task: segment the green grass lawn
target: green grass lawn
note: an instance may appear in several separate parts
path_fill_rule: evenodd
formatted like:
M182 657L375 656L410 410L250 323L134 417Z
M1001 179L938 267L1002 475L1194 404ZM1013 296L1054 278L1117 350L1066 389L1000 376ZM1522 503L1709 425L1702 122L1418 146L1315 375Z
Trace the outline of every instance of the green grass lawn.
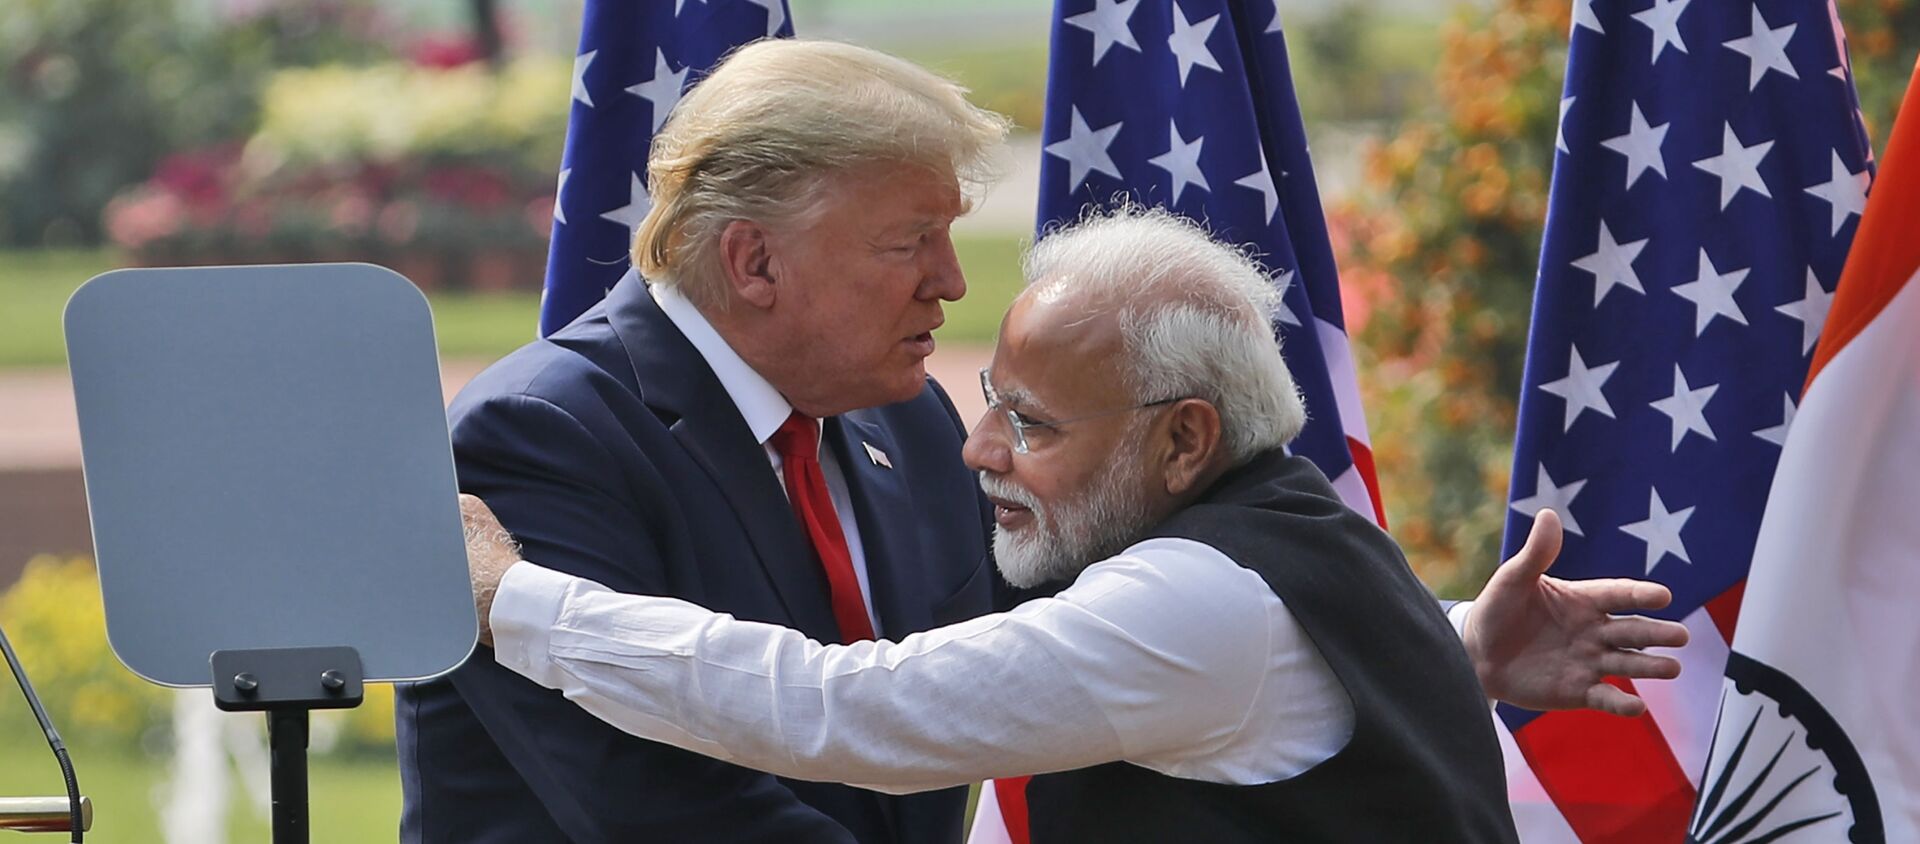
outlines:
M394 761L313 756L309 765L310 827L314 844L360 844L397 839L401 789ZM94 844L154 844L163 840L155 796L167 776L167 762L132 749L79 747L71 750L82 793L93 800L94 826L85 839ZM52 756L36 734L11 731L0 741L0 796L64 796L64 786ZM229 842L262 842L270 840L270 823L255 815L238 782L231 783L228 830Z
M104 250L0 250L0 367L61 366L66 362L60 315L71 292L90 277L118 266L112 253ZM484 294L437 292L430 296L441 352L444 357L497 357L532 339L538 311L538 293ZM955 240L970 286L968 297L947 307L948 324L938 334L942 342L991 344L1001 315L1021 286L1018 264L1020 241L1015 237L967 236Z

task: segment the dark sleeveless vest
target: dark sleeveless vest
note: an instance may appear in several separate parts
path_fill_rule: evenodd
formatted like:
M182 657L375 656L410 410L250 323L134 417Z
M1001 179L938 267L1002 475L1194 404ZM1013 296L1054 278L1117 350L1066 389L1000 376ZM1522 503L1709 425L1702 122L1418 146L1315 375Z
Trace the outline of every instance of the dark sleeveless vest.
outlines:
M1199 501L1157 526L1148 536L1186 538L1206 543L1261 576L1291 611L1341 682L1356 711L1353 737L1339 753L1297 777L1263 785L1237 786L1170 777L1126 762L1033 777L1028 790L1030 828L1034 844L1085 842L1509 842L1517 840L1506 797L1503 763L1483 693L1454 631L1393 542L1369 520L1344 506L1324 476L1309 461L1274 450L1223 476Z

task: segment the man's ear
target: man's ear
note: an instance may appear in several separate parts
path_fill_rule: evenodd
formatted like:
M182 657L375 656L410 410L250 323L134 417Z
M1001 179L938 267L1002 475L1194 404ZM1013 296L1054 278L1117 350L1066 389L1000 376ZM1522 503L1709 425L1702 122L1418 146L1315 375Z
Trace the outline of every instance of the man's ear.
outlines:
M1212 480L1212 469L1221 446L1221 426L1219 412L1210 402L1191 397L1175 403L1167 415L1168 423L1167 434L1170 446L1166 459L1166 490L1171 496L1183 495Z
M733 220L726 225L719 237L719 254L725 286L730 293L759 308L771 307L776 297L776 277L767 230L761 224L748 220Z

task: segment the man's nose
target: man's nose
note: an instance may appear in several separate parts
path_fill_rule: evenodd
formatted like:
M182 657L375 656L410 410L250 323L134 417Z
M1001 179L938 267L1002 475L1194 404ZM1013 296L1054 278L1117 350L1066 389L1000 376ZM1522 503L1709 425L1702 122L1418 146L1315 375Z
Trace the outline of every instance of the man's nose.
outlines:
M935 299L954 301L961 299L967 292L966 282L950 234L942 230L932 240L927 249L923 251L923 278L920 291L920 298L928 300Z
M1008 438L993 421L997 414L989 410L976 422L963 447L962 456L967 467L976 472L986 472L996 474L1004 474L1011 471L1012 448Z

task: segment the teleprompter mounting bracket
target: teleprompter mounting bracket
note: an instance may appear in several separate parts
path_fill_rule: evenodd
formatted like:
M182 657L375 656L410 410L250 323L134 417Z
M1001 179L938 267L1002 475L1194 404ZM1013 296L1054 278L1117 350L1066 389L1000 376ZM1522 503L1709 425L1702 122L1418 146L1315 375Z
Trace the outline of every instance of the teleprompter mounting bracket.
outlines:
M260 711L280 709L332 709L357 707L363 700L363 670L359 654L353 647L309 647L297 648L218 650L211 654L212 688L217 708L227 711Z

